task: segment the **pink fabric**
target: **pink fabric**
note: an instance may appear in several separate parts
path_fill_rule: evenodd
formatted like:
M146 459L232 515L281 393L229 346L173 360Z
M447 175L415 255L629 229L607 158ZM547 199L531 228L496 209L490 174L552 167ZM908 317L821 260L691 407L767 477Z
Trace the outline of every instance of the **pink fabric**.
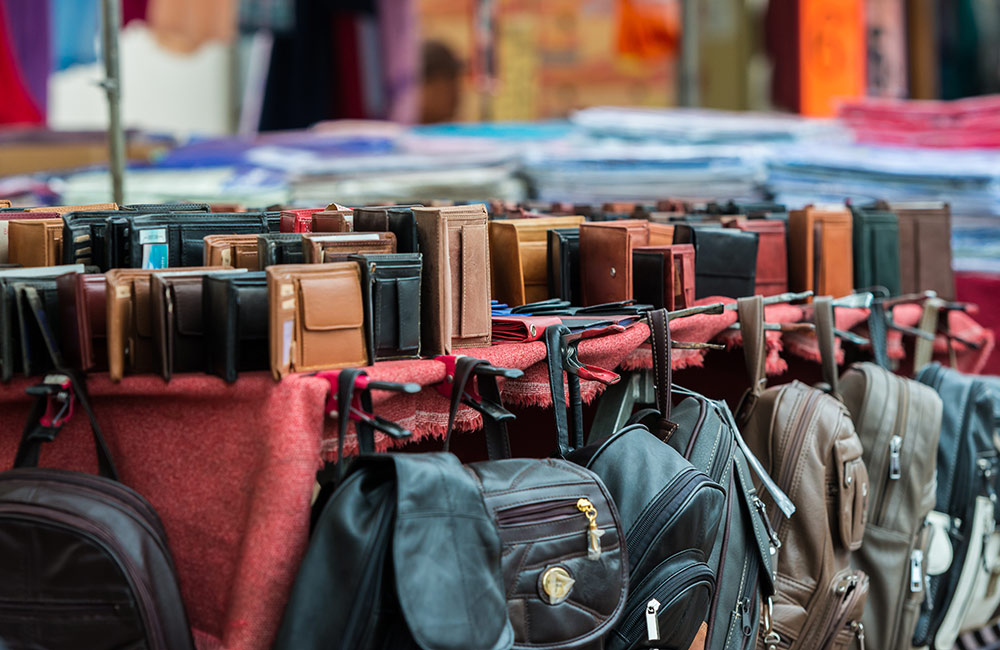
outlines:
M780 355L784 348L783 341L783 333L779 331L766 331L765 336L766 353L765 372L769 375L779 375L788 370L788 364ZM766 305L764 318L766 323L778 324L799 322L803 320L802 315L803 311L802 307L788 304L777 304L775 305ZM720 334L717 338L719 342L723 343L731 350L743 345L742 330L727 330Z
M247 373L233 386L206 375L181 375L167 384L157 377L132 377L115 386L103 374L89 379L93 406L123 480L150 501L162 518L174 556L189 618L199 649L260 650L270 648L307 542L311 494L319 465L326 381L296 376L276 384L267 373ZM95 472L96 464L86 416L80 409L55 443L44 446L41 465ZM24 390L36 381L18 379L0 388L0 465L10 467L31 403Z
M720 315L700 314L672 322L670 328L672 340L688 342L709 342L737 320L737 313L733 310L728 310ZM702 367L707 350L686 350L674 349L671 356L672 368L678 370L689 367ZM629 370L647 369L652 368L652 358L649 346L643 346L625 358L622 364L623 368ZM719 302L734 303L734 299L723 297L710 297L695 301L697 305L705 305Z

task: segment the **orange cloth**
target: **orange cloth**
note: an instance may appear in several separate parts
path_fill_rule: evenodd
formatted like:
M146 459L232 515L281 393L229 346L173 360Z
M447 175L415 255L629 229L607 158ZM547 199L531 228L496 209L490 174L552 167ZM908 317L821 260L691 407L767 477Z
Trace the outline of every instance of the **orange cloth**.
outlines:
M212 40L228 43L234 39L236 33L237 13L237 0L150 0L147 16L148 23L158 42L164 47L175 52L190 53Z
M680 30L677 3L664 0L619 0L618 7L617 51L623 55L637 57L644 60L660 59L672 56L677 50Z

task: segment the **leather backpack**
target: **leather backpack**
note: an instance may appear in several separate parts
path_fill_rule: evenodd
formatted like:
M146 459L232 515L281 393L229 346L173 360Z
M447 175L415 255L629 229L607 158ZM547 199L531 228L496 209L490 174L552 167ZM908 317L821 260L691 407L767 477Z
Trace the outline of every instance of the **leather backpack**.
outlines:
M606 650L621 650L652 647L674 650L687 650L694 640L711 604L715 589L715 572L708 563L725 506L725 494L721 487L670 447L655 437L641 423L624 427L604 440L564 453L565 457L582 465L600 477L618 505L627 549L630 588L623 618L604 643ZM562 341L568 329L563 326L550 326L546 331L549 378L558 431L562 440L568 440L569 425L563 384ZM575 406L580 404L579 379L570 373L570 401ZM574 407L574 440L582 438L580 419Z
M672 385L671 344L666 311L649 311L656 392L656 410L635 413L633 420L653 421L651 431L724 489L726 496L719 532L714 539L708 562L716 577L716 589L707 617L707 634L704 647L709 650L727 650L752 647L757 636L762 610L774 592L774 579L771 548L778 543L770 527L762 500L762 492L769 492L788 517L794 512L794 505L768 475L739 433L732 414L726 404ZM672 404L674 392L686 397L675 408ZM758 478L761 489L756 486L751 476L751 467Z
M992 619L1000 601L1000 533L995 506L1000 477L996 439L995 396L986 382L934 362L922 368L915 380L932 387L942 399L943 411L939 444L937 448L937 496L935 509L929 515L931 541L928 548L926 595L913 638L914 646L927 646L935 650L950 650L961 632L981 627Z
M926 556L930 539L930 526L927 519L936 501L936 460L942 413L942 401L930 387L898 375L875 363L854 363L840 378L839 389L864 448L863 456L870 480L869 515L862 547L851 555L851 565L869 575L871 595L862 619L869 647L887 650L909 650L925 593ZM873 346L885 346L873 329L869 333ZM874 355L877 360L887 358L880 352Z
M797 381L765 390L765 342L762 297L758 296L738 300L746 361L752 384L738 411L738 420L748 444L796 507L795 515L786 519L775 501L767 494L761 494L762 506L777 539L774 606L756 642L759 649L844 650L855 643L864 648L864 627L862 617L869 589L868 575L851 567L850 555L862 545L869 497L869 481L863 458L863 448L846 409L837 397L836 366L833 357L833 312L830 298L815 299L816 324L830 394Z
M82 381L70 374L49 375L44 383L28 390L37 397L15 457L14 469L0 473L0 610L0 647L61 649L92 648L146 648L166 650L185 650L194 648L166 535L156 511L141 495L119 482L117 471L92 410ZM100 475L37 467L42 443L54 441L76 405L82 407L89 419L96 448Z

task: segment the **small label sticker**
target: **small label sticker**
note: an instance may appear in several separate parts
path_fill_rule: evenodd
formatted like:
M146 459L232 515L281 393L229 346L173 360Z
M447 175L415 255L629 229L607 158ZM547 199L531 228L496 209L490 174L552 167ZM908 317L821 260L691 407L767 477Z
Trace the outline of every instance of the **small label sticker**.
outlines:
M285 300L281 303L281 308L285 310L293 310L295 307L295 301L294 297L289 299Z
M283 368L289 366L290 362L291 349L293 342L294 320L286 320L283 324L283 341L282 364Z
M80 243L88 241L90 241L91 238L89 234L85 234L74 237L74 241L76 243Z
M221 253L221 262L222 266L232 266L231 262L232 254L232 250L229 248L224 248Z
M291 283L284 283L280 285L279 292L281 297L289 296L294 294L294 285Z
M126 299L130 297L131 293L131 287L127 285L118 285L115 290L115 294L117 298L121 298Z
M141 245L152 244L165 244L167 241L167 233L166 229L147 229L139 231L139 242Z
M141 268L147 270L164 269L169 267L169 246L164 243L159 244L142 245L142 263Z

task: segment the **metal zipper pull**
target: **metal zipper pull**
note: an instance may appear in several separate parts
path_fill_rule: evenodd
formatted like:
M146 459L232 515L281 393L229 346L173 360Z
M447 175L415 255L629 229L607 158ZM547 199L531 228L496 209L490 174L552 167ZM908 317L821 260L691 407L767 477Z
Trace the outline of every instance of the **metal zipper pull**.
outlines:
M647 628L647 640L651 642L660 640L660 634L657 615L660 606L660 602L654 598L649 601L646 606L646 613L645 613Z
M889 476L889 480L899 480L901 477L901 470L900 455L902 443L902 437L898 435L894 435L891 439L890 444L890 453Z
M741 629L745 637L751 636L753 631L752 610L752 604L749 598L744 597L740 602L738 606L741 616Z
M916 549L911 553L910 562L910 593L917 593L923 590L923 576L922 567L924 556L922 549Z
M605 532L596 525L597 511L595 507L589 499L585 498L580 498L575 506L588 518L588 560L599 560L602 552L600 538Z
M753 498L754 504L760 514L767 532L771 545L771 555L775 554L776 550L781 548L782 544L768 517L765 504L758 496L754 495Z
M859 650L865 650L865 636L864 625L859 621L854 621L851 623L851 627L854 632L857 639L858 643Z

